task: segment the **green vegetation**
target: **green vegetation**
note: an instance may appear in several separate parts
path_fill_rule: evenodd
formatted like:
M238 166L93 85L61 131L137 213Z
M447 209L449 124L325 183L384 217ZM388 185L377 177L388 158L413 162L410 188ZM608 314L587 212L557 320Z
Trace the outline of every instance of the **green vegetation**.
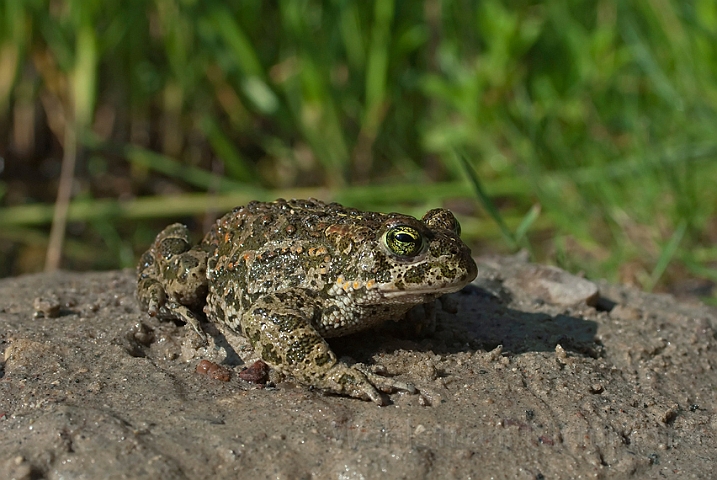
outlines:
M39 166L43 158L77 157L73 198L65 213L70 226L64 248L65 266L103 268L129 266L166 221L219 213L246 200L310 195L369 209L402 211L417 214L441 204L457 210L468 242L483 250L508 252L527 247L536 260L616 281L634 282L648 289L694 277L717 281L717 5L713 0L610 1L426 0L422 2L338 0L240 0L166 0L103 2L96 0L14 0L0 2L0 155L6 160L0 190L0 242L5 253L30 246L39 252L46 248L52 215L64 222L55 204L59 168L31 181L46 183L40 194L11 180L20 163Z

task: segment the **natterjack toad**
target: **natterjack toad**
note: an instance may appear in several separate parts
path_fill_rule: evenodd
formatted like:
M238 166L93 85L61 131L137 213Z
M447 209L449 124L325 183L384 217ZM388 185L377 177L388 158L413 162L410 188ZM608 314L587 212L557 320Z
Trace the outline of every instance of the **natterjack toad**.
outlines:
M409 386L361 370L337 360L325 339L345 335L369 328L389 319L398 320L413 306L431 301L443 294L458 291L476 277L476 266L469 249L459 238L460 227L452 212L441 209L430 210L421 220L397 213L385 214L361 211L315 200L280 200L270 203L253 202L221 217L196 247L190 244L187 227L178 223L171 225L161 232L138 264L138 300L150 315L186 321L202 335L196 314L203 311L208 321L222 324L246 337L264 361L281 372L291 375L301 383L336 393L384 403L376 388Z

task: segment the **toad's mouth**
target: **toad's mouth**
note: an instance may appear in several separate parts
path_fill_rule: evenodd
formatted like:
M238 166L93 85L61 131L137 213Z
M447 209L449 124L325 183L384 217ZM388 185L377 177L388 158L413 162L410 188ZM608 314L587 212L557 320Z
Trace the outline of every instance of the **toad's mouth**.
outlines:
M428 286L421 288L411 288L400 289L393 285L383 285L379 287L380 293L386 298L402 298L400 299L416 297L417 299L421 297L432 298L445 294L459 291L470 282L459 282L452 284L448 284L440 286Z

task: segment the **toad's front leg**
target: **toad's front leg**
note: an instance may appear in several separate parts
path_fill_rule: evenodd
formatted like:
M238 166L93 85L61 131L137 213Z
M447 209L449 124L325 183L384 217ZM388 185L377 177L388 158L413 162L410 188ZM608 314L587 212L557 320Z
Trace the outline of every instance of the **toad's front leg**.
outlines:
M262 296L242 315L242 329L244 334L264 361L281 372L291 375L301 383L334 393L365 399L369 399L380 405L384 405L384 399L376 388L402 388L410 390L405 384L364 372L337 360L326 341L311 324L311 319L320 317L321 309L318 305L309 305L301 292L283 292Z

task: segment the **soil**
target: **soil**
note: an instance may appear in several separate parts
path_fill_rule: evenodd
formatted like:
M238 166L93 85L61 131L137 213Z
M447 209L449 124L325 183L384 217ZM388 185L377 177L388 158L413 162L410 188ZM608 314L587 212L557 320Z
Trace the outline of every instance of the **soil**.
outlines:
M331 341L335 351L417 385L421 394L391 393L389 406L316 392L271 374L264 385L265 373L244 340L208 326L213 341L203 347L189 327L156 320L139 311L134 296L134 272L34 274L0 281L0 478L35 479L135 478L140 479L269 478L297 479L444 478L710 478L717 456L717 310L695 302L678 302L669 295L650 295L622 286L590 282L554 268L530 264L520 257L478 258L480 276L470 287L441 301L435 331L416 337L387 328Z

